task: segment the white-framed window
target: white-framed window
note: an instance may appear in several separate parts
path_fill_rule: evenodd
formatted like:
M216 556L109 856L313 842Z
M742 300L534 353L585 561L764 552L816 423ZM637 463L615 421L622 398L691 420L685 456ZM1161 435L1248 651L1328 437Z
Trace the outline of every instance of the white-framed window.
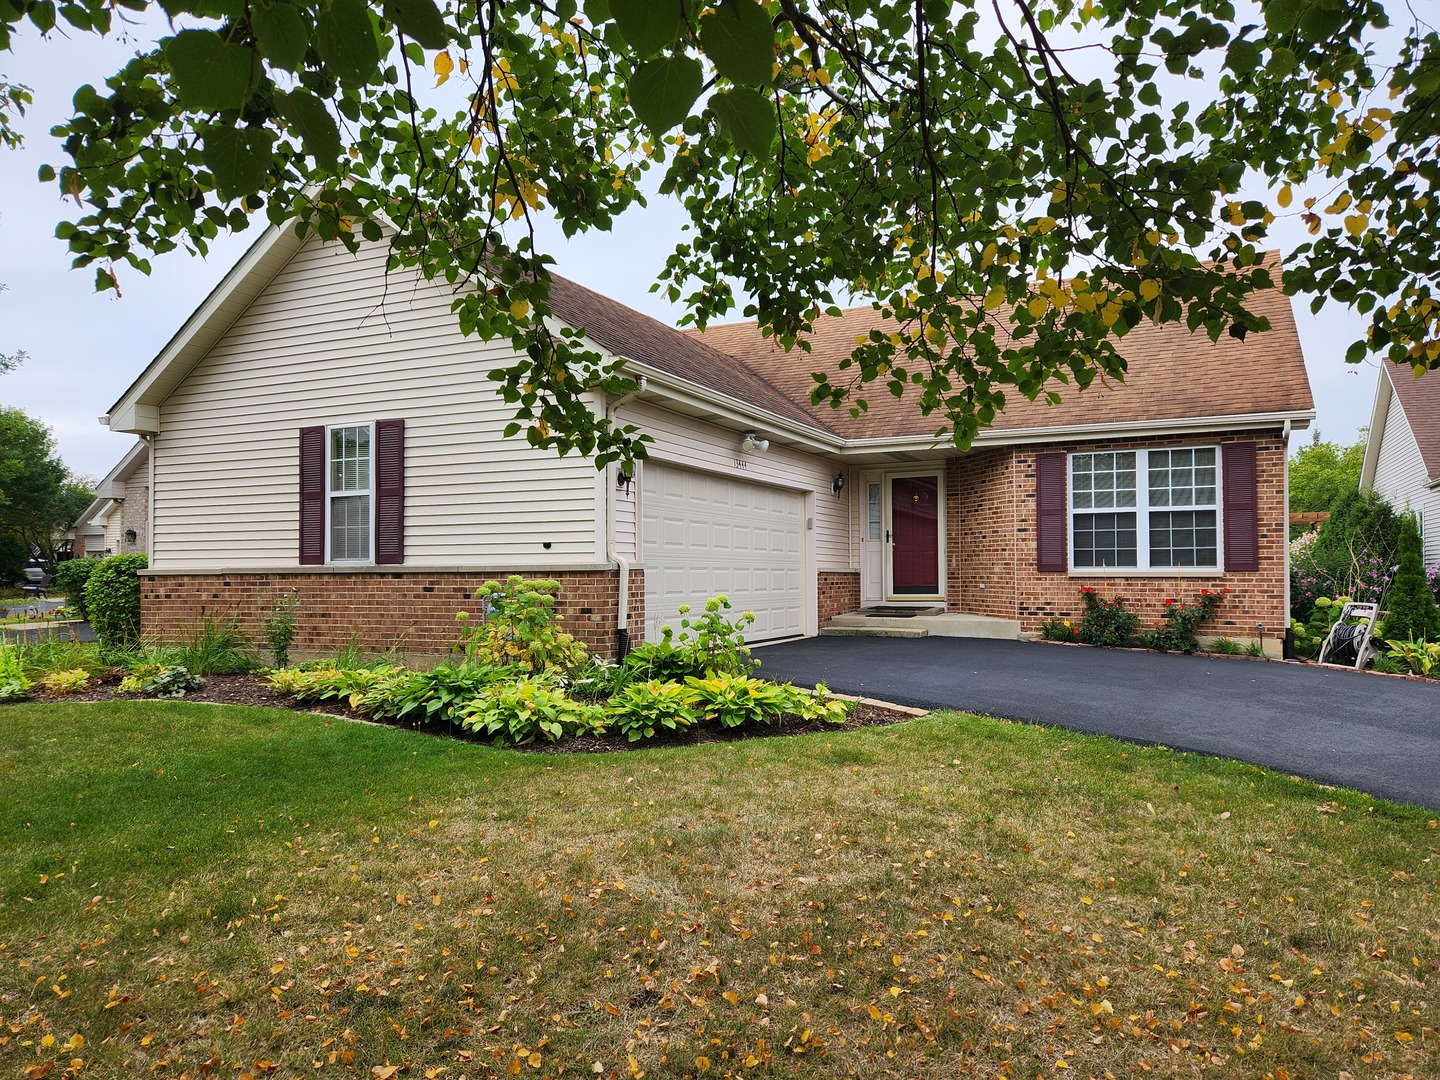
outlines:
M373 491L374 477L373 430L370 424L331 427L327 431L327 520L328 562L371 562L373 548Z
M1114 569L1157 570L1184 569L1217 570L1221 567L1219 450L1217 446L1078 453L1070 454L1070 538L1071 568L1076 571Z

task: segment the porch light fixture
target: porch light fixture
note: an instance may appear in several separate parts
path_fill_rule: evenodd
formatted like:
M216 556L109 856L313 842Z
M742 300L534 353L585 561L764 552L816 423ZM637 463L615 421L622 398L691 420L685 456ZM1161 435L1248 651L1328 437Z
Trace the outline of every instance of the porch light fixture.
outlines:
M837 474L832 483L832 493L838 497L845 485L845 478L843 474Z
M764 453L768 451L769 441L758 437L756 431L752 430L744 433L741 445L742 452L749 453Z
M137 532L133 529L129 529L125 531L124 537L127 543L134 544L137 540Z
M617 489L622 491L628 496L630 492L633 479L633 471L623 468L617 468L616 473L616 485Z

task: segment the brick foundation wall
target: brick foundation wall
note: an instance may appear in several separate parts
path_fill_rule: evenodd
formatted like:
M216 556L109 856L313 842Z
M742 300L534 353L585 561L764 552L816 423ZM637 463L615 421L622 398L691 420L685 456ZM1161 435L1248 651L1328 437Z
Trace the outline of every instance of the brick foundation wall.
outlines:
M817 576L818 618L818 628L825 628L836 615L858 610L860 606L860 571L820 571Z
M1203 590L1230 590L1214 619L1202 627L1201 634L1232 637L1243 642L1257 637L1256 623L1264 623L1267 642L1277 642L1288 626L1285 563L1288 523L1285 501L1285 462L1283 441L1277 436L1260 432L1219 436L1061 444L1015 450L1011 464L1024 496L1015 532L1017 583L1015 613L1026 631L1035 631L1044 620L1054 617L1077 619L1084 613L1081 587L1093 587L1100 596L1123 598L1126 608L1139 614L1143 630L1162 618L1166 598L1191 601ZM1035 500L1035 462L1037 454L1048 451L1080 452L1226 444L1249 441L1256 442L1259 537L1259 571L1199 576L1187 573L1138 576L1042 574L1036 571Z
M487 580L503 580L511 572L385 571L352 572L294 573L183 573L147 572L141 579L142 628L147 637L176 641L205 615L221 618L236 617L242 629L261 644L260 620L276 598L293 591L299 598L294 653L332 653L354 639L365 649L435 656L450 653L459 637L453 615L462 609L476 613L474 591ZM618 570L545 571L533 569L513 572L529 577L553 578L562 584L557 608L563 627L601 656L615 657ZM644 571L631 570L630 581L632 644L644 639Z

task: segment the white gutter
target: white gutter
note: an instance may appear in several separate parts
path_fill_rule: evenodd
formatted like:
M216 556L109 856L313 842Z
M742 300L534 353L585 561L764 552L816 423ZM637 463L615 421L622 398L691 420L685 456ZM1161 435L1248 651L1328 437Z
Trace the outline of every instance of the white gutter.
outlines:
M616 506L617 466L613 463L606 468L604 480L605 494L605 537L607 561L618 568L617 618L617 645L622 659L629 646L629 586L631 565L626 557L620 553L616 545ZM613 422L617 410L648 389L648 377L640 376L637 381L637 389L606 403L605 418Z
M1155 434L1269 429L1286 425L1305 427L1316 417L1315 409L1280 412L1185 418L1173 418L1117 424L1113 423L1065 425L997 430L981 429L972 446L1005 446L1047 441L1077 441L1101 438L1143 437ZM837 453L843 456L883 452L956 451L952 444L929 435L899 438L845 439Z
M156 493L155 492L155 434L141 434L140 438L147 446L147 496L146 519L144 525L145 552L147 557L147 564L153 564L154 558L152 539L152 531Z

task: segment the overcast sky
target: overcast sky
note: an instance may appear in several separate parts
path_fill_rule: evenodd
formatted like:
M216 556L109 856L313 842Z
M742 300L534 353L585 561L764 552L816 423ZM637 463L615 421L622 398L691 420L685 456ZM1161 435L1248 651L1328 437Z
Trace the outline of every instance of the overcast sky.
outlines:
M138 36L127 41L53 35L48 42L22 30L9 54L0 53L0 73L33 89L35 105L17 125L27 138L22 151L0 150L0 281L9 287L0 296L0 352L26 351L30 357L20 369L0 378L0 404L19 407L51 426L64 461L74 472L99 479L123 456L134 437L110 432L97 421L172 336L258 234L217 240L204 260L179 251L154 259L151 277L119 267L121 297L93 292L94 268L71 270L66 246L53 238L55 224L77 209L60 201L54 185L39 185L35 172L42 163L60 164L62 156L48 128L69 117L72 91L86 81L98 84L146 41ZM648 290L680 235L684 215L673 201L654 198L648 208L628 211L612 233L565 242L557 233L549 241L559 272L648 314L673 323L680 312ZM1377 371L1373 362L1356 368L1342 362L1346 346L1364 333L1361 318L1332 303L1318 316L1310 315L1307 297L1293 301L1318 412L1318 426L1327 438L1348 443L1368 420ZM1278 221L1271 233L1286 247L1299 243L1301 226L1293 219Z

